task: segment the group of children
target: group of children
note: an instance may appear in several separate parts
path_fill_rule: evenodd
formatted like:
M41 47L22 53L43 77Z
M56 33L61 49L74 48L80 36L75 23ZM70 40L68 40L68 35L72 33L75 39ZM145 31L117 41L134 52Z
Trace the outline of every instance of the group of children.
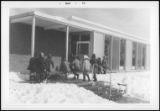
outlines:
M106 56L104 56L102 62L100 58L97 59L95 54L94 53L90 59L89 58L87 55L84 55L82 60L77 56L76 55L71 63L70 63L64 58L62 58L59 71L61 71L63 75L64 74L66 79L68 79L68 75L71 71L74 75L74 79L79 79L79 73L82 72L83 74L83 81L85 81L87 76L89 82L90 80L89 73L91 72L93 75L93 80L96 81L97 81L96 73L97 74L106 73L107 65L107 60ZM43 52L42 52L38 55L40 56L35 56L31 58L29 63L28 70L30 70L31 75L30 76L30 80L37 80L35 81L40 82L47 81L48 78L50 73L51 73L51 68L54 68L54 63L52 59L52 55L48 54L50 55L45 56Z
M93 75L93 80L96 81L97 81L97 77L96 74L103 74L101 73L105 74L108 67L107 59L106 56L104 56L102 62L100 58L97 59L95 54L93 54L90 60L89 57L86 55L84 55L82 62L82 64L78 57L75 57L71 65L71 68L74 75L74 78L77 79L79 78L79 76L78 72L82 71L83 73L83 78L84 82L85 80L86 75L89 81L90 81L89 73L91 72Z
M33 80L40 83L40 82L44 82L43 81L47 80L47 78L49 74L51 71L51 66L52 68L54 67L54 63L52 59L52 57L49 53L47 56L43 54L45 53L41 52L40 52L38 56L36 55L30 59L28 68L26 69L30 70L30 78L31 82Z

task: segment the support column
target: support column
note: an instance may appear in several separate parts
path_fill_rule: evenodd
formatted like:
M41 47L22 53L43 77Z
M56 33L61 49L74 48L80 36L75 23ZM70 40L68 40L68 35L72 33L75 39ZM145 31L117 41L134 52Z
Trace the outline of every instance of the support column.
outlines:
M31 43L31 55L33 58L35 51L35 25L36 21L35 20L35 16L33 16L32 21L32 30Z
M67 26L66 29L66 61L68 61L68 49L69 37L69 26Z

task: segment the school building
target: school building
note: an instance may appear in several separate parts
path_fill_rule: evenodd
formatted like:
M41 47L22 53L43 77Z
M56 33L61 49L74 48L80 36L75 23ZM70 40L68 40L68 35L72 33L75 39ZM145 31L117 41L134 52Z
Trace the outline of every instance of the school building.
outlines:
M149 41L144 40L127 33L116 30L103 25L86 20L78 17L72 16L69 18L64 18L56 16L49 15L44 13L33 11L34 12L29 12L12 16L10 18L10 54L29 55L34 56L34 54L41 51L45 53L50 53L56 57L60 58L65 57L68 61L74 55L82 55L87 54L90 58L93 53L98 57L102 59L104 55L107 56L109 63L108 63L112 71L127 71L148 70L150 66L150 46Z

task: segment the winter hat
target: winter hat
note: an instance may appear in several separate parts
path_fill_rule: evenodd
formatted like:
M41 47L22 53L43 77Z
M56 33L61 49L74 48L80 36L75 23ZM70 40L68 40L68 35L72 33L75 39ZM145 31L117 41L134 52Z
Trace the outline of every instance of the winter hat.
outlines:
M86 55L84 55L84 59L88 59L90 58Z

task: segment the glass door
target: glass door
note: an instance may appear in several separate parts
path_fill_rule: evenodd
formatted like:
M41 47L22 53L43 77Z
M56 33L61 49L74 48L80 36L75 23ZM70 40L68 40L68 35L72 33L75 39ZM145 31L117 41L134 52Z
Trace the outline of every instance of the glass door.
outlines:
M90 47L90 42L86 41L79 41L77 42L76 51L76 55L81 56L79 57L83 57L83 55L88 55L89 57Z

